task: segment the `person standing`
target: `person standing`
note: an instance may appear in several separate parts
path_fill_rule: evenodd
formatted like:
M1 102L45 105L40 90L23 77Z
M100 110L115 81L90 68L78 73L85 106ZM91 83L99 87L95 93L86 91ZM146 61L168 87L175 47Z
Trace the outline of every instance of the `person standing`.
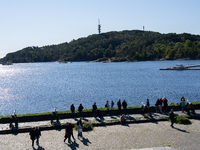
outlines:
M164 110L165 114L167 111L168 101L164 96L163 98Z
M121 100L119 99L118 103L117 101L118 109L118 115L121 115Z
M109 106L109 101L107 99L106 104L107 105L105 105L107 109L107 115L109 115L109 110L110 104Z
M73 102L70 108L71 112L71 117L74 118L75 118L75 108Z
M37 128L36 126L35 131L36 143L39 147L39 139L41 135L41 132L38 126Z
M174 128L173 123L174 125L174 116L173 109L171 109L171 111L169 113L169 117L171 121L171 127Z
M34 145L35 135L35 128L32 128L29 134L30 136L31 141L32 139L32 146L34 149Z
M111 105L111 109L113 109L114 103L112 99Z
M93 111L92 109L95 119L96 117L96 113L97 109L96 102L94 102L93 107Z
M162 112L162 104L163 102L161 97L159 100L159 108L161 114Z
M82 111L84 107L83 108L82 104L81 102L78 108L79 113L79 117L83 117Z
M182 113L184 113L185 105L185 99L181 99L181 101Z
M122 103L123 108L123 112L126 116L127 112L127 104L125 100L125 98Z
M159 98L158 98L155 104L156 108L156 112L159 112Z
M68 137L68 143L71 143L70 135L71 137L70 132L70 127L68 121L66 124L65 130L65 134L64 143Z

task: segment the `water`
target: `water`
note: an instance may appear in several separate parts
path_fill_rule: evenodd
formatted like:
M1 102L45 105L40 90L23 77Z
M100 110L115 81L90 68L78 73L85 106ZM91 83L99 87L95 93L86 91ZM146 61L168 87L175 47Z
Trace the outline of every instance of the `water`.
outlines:
M146 102L147 97L150 101L150 105L155 105L156 99L164 96L168 99L169 103L172 102L179 103L182 96L192 101L200 101L200 70L185 70L181 71L171 70L158 70L161 68L170 67L176 65L177 63L185 65L192 64L200 64L200 60L179 60L174 61L157 61L135 62L107 63L76 62L64 64L55 62L45 63L34 63L16 64L9 66L0 66L0 115L10 115L16 108L17 114L28 113L43 112L52 111L56 106L58 111L69 110L72 103L74 103L76 109L81 102L85 108L91 108L93 103L96 102L98 107L104 107L106 100L114 100L116 108L117 99L125 99L129 106L135 105L136 106L141 106L140 101Z

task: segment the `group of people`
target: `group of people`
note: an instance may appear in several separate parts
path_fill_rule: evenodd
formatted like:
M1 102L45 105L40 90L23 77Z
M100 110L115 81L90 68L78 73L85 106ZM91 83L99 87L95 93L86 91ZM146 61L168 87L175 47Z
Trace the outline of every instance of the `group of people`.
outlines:
M75 118L75 107L73 103L70 107L71 113L71 117L74 118ZM83 113L82 112L84 108L82 105L82 104L81 102L78 108L79 113L79 117L83 117Z
M158 98L155 104L156 108L156 112L158 112L162 113L162 109L164 112L167 112L168 100L164 97L162 98ZM162 108L162 106L163 106L163 107Z
M40 131L39 127L34 127L36 128L32 128L29 134L30 136L31 141L32 139L32 146L34 149L34 142L36 138L36 143L39 147L39 139L41 135L41 131Z
M67 122L66 124L65 131L64 141L65 143L66 139L68 139L68 143L71 144L72 143L71 138L72 137L74 141L77 139L74 138L73 131L73 127L74 127L71 123ZM83 126L82 122L82 118L80 118L80 119L77 123L78 136L77 134L78 139L81 139L78 137L84 138L82 134L82 126Z
M124 99L122 103L121 104L121 99L119 99L117 103L118 109L118 115L121 115L121 107L123 107L123 113L126 114L127 114L127 103ZM98 117L101 117L101 113L99 109L98 111L98 109L95 101L92 107L92 111L94 115L95 119L98 115ZM106 109L107 107L107 113L106 111L107 115L109 115L109 111L110 107L109 101L107 99L105 106ZM114 103L112 99L111 104L111 109L113 109Z

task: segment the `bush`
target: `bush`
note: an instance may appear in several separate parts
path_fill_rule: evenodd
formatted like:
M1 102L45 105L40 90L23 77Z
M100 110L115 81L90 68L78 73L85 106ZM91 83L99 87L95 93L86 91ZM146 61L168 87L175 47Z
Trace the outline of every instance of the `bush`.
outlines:
M171 106L176 106L176 104L172 102L168 105Z
M188 118L181 116L175 116L175 123L180 124L191 124L191 122Z
M83 125L82 129L84 130L82 131L90 131L94 129L94 127L92 123L88 122L84 122ZM77 125L75 125L74 129L77 130Z

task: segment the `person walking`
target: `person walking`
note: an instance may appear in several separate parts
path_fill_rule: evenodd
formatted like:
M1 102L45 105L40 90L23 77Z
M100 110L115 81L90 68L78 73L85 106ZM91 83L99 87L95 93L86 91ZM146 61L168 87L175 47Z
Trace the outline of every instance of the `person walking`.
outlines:
M93 106L93 110L92 111L94 115L95 119L96 117L96 113L97 109L96 102L94 102Z
M68 143L71 143L70 135L71 137L70 132L70 127L68 121L66 124L65 130L65 134L64 143L68 137Z
M29 134L30 136L31 141L32 139L32 146L34 149L34 145L35 135L35 128L32 128Z
M79 113L79 117L83 117L83 115L82 111L84 107L83 108L82 104L81 102L78 108Z
M38 126L37 128L36 126L35 131L36 143L39 147L39 139L41 135L41 132Z
M173 123L174 125L174 116L173 109L171 109L171 111L169 113L169 117L171 121L171 127L174 128Z
M126 116L127 112L127 104L125 100L125 98L122 103L123 108L123 112Z
M109 106L109 101L107 100L105 105L107 109L107 115L109 115L109 110L110 104Z
M70 108L71 112L71 117L74 118L75 118L75 108L73 102Z
M118 103L117 101L118 109L118 115L121 115L121 100L119 99Z
M73 132L73 128L74 126L70 123L69 122L70 133L70 137L71 135L70 140L71 138L72 137L75 142L76 140L74 137Z

